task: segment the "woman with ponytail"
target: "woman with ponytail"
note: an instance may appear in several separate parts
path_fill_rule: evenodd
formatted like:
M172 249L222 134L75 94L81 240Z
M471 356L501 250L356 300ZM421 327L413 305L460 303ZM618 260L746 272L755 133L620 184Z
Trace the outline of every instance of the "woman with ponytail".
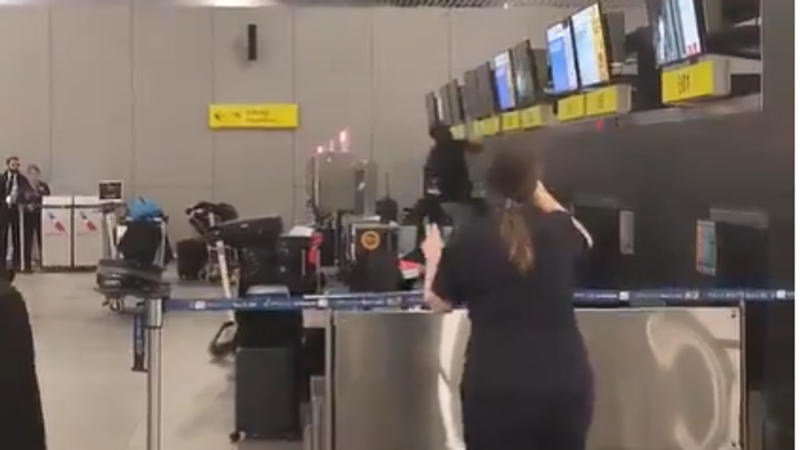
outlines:
M531 152L501 148L490 167L487 181L492 194L499 199L493 214L475 220L459 229L444 248L438 229L432 225L422 246L426 259L425 300L434 311L445 312L462 303L468 308L472 328L462 383L464 434L468 450L583 450L592 416L592 374L582 337L577 326L572 302L575 260L591 242L589 235L548 192L538 178L539 170Z

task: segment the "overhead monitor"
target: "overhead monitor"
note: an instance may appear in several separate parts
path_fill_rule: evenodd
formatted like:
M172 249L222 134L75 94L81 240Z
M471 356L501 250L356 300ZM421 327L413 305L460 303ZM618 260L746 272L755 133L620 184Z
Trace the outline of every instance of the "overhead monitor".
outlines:
M481 117L480 91L476 71L471 70L464 73L464 82L463 97L466 114L470 119L477 119Z
M478 85L481 108L481 118L490 116L498 111L496 93L494 87L492 71L490 63L486 62L475 69Z
M677 62L702 54L704 50L703 34L704 36L703 5L703 0L662 0L661 4L656 17L656 22L653 28L654 32L654 41L657 64L660 66Z
M450 103L450 124L453 125L463 123L464 119L464 115L463 110L464 110L461 90L457 80L453 79L447 85L448 95L448 99Z
M510 49L511 54L512 66L514 70L514 82L517 95L517 107L530 106L536 102L544 84L547 82L546 76L546 60L542 62L542 58L537 58L535 53L531 48L528 39ZM537 52L543 53L542 49Z
M445 125L453 125L454 123L452 120L451 106L450 95L449 83L439 88L439 96L441 111L441 123Z
M569 20L555 24L548 29L546 34L548 55L552 85L552 91L557 94L570 92L577 90L579 86L576 66L572 32Z
M428 125L429 129L439 124L441 119L439 112L438 100L434 92L429 92L425 97L425 105Z
M610 81L610 68L607 36L599 3L596 3L572 15L570 19L574 36L574 43L579 77L581 86L587 87L608 82Z
M514 85L514 81L510 51L505 51L494 57L493 62L493 81L494 89L497 95L497 103L500 110L504 111L513 110L516 106L516 95Z

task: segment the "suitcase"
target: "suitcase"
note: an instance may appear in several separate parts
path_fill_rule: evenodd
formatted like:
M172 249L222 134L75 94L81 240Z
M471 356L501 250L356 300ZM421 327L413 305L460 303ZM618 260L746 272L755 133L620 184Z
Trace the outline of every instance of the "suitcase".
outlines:
M277 216L262 217L249 219L243 219L226 222L217 227L220 238L227 244L233 247L243 248L250 247L276 247L278 238L283 233L283 225L281 217Z
M251 348L239 349L236 356L235 413L235 432L230 436L234 442L243 439L295 439L300 438L299 385L297 381L299 369L298 347L283 347L261 348L255 349Z
M186 280L197 280L200 276L201 271L204 269L208 261L208 251L206 242L200 239L186 239L177 243L177 252L178 256L177 267L179 278Z

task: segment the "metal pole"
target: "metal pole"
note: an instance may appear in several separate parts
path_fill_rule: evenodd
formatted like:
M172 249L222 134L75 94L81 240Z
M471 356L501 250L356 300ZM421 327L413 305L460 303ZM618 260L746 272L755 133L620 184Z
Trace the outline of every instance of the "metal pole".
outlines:
M326 312L325 343L325 385L323 434L322 450L334 450L335 446L334 439L334 397L335 393L334 380L334 359L333 361L334 353L334 321L335 317L332 309L328 308Z
M161 345L163 320L162 309L163 300L159 298L145 300L147 355L147 450L162 450L162 445L161 387L162 379L162 350Z
M19 225L19 249L15 248L14 252L18 252L19 257L19 261L20 267L17 269L29 269L25 265L25 231L24 214L24 210L22 205L18 205ZM13 229L12 232L13 235Z

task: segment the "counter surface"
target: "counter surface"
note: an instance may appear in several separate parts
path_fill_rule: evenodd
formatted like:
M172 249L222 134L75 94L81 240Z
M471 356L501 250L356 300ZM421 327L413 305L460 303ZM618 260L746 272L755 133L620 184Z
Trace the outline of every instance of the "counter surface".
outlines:
M674 308L578 310L579 325L587 343L596 379L596 404L588 449L600 450L731 449L741 448L741 396L742 382L740 314L738 308L720 307ZM437 450L462 448L459 389L464 351L469 335L469 322L464 311L443 315L409 312L358 312L336 311L334 315L334 447L339 450Z

